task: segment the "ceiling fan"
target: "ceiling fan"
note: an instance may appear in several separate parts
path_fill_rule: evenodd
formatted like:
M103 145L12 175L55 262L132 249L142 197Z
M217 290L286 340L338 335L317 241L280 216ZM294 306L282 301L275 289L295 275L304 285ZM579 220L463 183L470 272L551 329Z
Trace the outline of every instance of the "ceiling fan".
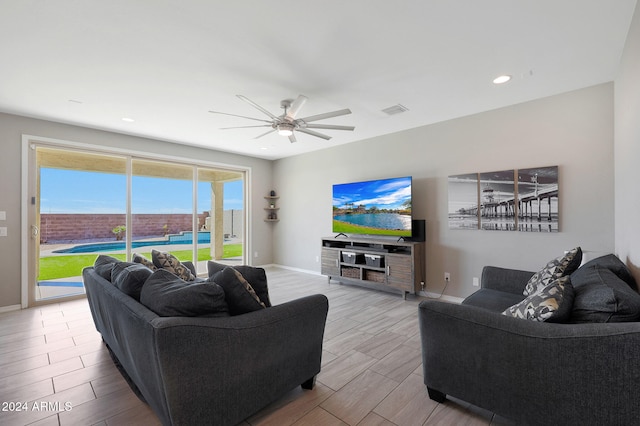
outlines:
M291 143L296 142L295 132L302 132L320 138L327 140L332 138L329 136L311 129L344 130L354 131L355 127L351 126L320 124L310 124L314 122L344 115L351 114L350 110L346 109L300 118L296 118L308 98L304 95L300 95L294 100L288 99L282 100L280 106L284 109L284 113L279 116L273 114L264 108L242 95L237 95L237 97L251 105L269 117L269 120L238 115L216 111L208 111L212 113L239 117L266 123L261 125L233 127L222 128L221 130L259 127L269 127L272 129L254 138L256 139L277 131L281 136L288 136Z

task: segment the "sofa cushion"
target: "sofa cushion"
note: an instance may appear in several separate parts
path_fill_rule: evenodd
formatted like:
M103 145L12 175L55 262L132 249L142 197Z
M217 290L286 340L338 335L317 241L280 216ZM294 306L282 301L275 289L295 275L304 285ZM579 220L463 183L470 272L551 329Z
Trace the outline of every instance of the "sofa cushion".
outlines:
M552 282L565 275L569 275L572 273L579 267L582 260L582 251L580 247L576 247L565 254L557 258L552 260L543 268L531 277L525 287L523 294L528 296L533 294L545 287Z
M251 286L255 291L259 298L265 305L267 307L271 306L268 289L267 277L264 269L259 267L254 267L246 265L241 265L232 267L241 273L244 278ZM208 261L207 263L208 275L210 277L230 266L224 264L212 261Z
M229 311L231 315L238 315L266 308L266 306L260 299L251 285L242 275L242 274L232 267L227 267L211 276L209 280L218 284L224 289L225 299L229 307Z
M574 292L571 283L570 276L563 276L529 296L519 303L505 310L503 314L509 316L536 321L559 322L564 322L568 320L570 316L574 297Z
M154 265L153 261L137 253L133 253L132 256L132 261L135 263L139 263L147 267L153 271L159 269Z
M152 250L152 260L154 265L158 268L164 269L174 274L185 281L194 281L195 277L190 270L184 265L173 255L167 252L161 252L156 250Z
M147 267L138 263L120 262L113 265L113 268L111 274L113 284L124 293L139 301L142 287L153 271Z
M165 269L158 269L152 273L143 285L140 297L140 302L159 316L167 317L171 316L208 317L228 316L228 310L223 289L214 282L186 282Z
M624 263L614 254L609 254L591 260L587 262L575 271L572 275L572 283L574 287L579 286L584 279L584 277L590 273L590 269L597 267L610 270L612 272L622 280L628 284L633 290L638 291L637 283Z
M470 305L483 308L495 312L502 312L513 305L518 303L523 300L522 294L515 294L503 291L485 288L482 288L463 300L462 304Z
M636 321L640 319L640 295L612 270L595 263L588 266L586 264L572 276L572 280L575 284L575 299L571 317L569 321L573 323L603 322L619 322Z
M121 262L121 260L115 258L107 255L98 255L94 263L94 269L98 275L107 280L111 282L111 272L114 264Z

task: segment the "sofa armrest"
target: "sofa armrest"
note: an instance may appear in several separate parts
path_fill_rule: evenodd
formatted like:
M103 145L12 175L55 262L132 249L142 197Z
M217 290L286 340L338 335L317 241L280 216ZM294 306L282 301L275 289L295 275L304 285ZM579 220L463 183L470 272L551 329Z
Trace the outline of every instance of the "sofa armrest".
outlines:
M562 324L542 323L509 317L469 305L458 305L429 300L420 303L419 318L423 355L424 383L437 395L448 394L497 413L521 424L633 424L640 416L640 386L640 362L635 348L640 347L640 323L592 324Z
M481 279L481 287L515 294L522 295L525 287L530 278L534 275L534 272L512 269L503 268L492 266L485 266L483 269Z
M158 317L151 321L156 333L157 355L165 386L167 399L172 410L171 417L175 424L235 424L247 417L235 417L240 413L252 413L267 405L274 398L287 392L299 385L310 382L320 371L324 330L328 308L328 301L325 295L312 295L265 309L237 316L217 318Z

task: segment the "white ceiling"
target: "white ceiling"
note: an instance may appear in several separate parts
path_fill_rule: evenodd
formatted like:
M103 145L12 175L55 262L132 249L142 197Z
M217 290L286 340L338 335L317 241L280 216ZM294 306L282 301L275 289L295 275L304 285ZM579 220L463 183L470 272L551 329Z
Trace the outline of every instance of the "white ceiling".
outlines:
M506 106L614 80L636 0L316 0L231 1L201 0L4 0L0 1L0 111L272 159L281 158ZM299 117L348 108L354 113L318 123L356 126L355 131L321 130L332 137L330 142L300 133L295 144L276 133L254 140L264 129L218 130L222 127L261 124L250 120L208 113L211 109L260 119L268 117L236 97L241 94L279 116L281 100L303 94L309 98ZM380 110L400 103L408 108L406 113L390 116ZM514 75L512 81L500 86L492 84L492 78L504 73Z

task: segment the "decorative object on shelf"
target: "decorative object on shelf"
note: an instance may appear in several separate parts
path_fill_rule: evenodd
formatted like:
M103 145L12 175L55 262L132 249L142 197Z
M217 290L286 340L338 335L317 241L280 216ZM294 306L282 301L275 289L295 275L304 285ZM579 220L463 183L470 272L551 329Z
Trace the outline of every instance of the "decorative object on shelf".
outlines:
M276 222L279 220L277 216L277 210L280 210L276 205L276 200L279 198L273 189L268 196L263 197L268 201L268 206L264 208L268 212L265 221L268 222Z

